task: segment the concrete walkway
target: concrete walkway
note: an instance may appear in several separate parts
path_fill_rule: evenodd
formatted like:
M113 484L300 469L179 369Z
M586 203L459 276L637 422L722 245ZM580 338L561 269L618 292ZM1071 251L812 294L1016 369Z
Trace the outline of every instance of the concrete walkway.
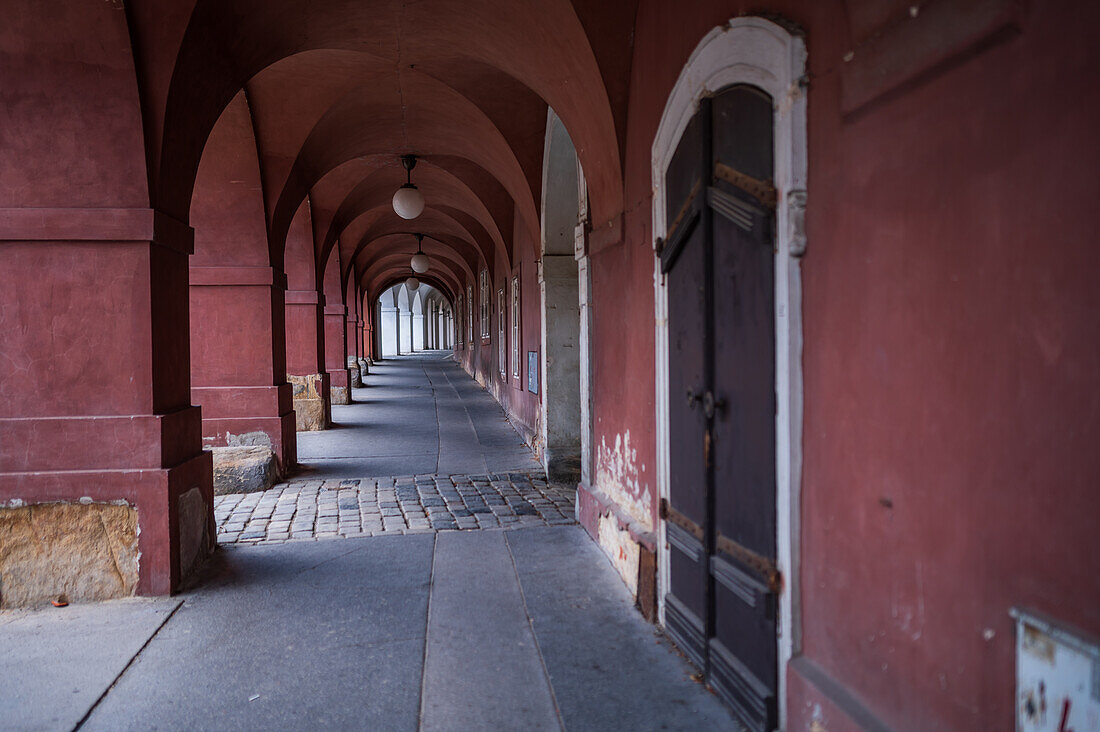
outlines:
M298 432L297 439L299 460L303 468L295 480L458 474L473 475L537 469L541 468L492 396L451 359L451 351L429 351L420 354L392 357L373 365L365 388L353 389L353 404L332 406L334 429L318 432Z
M172 599L127 601L0 615L0 726L6 730L89 730L354 729L389 730L565 729L573 730L736 729L732 719L712 694L690 679L691 668L632 606L632 599L601 551L578 526L488 530L241 546L221 549L199 588Z
M453 364L433 354L387 362L355 396L368 402L336 409L340 430L304 436L317 487L318 514L305 540L271 540L269 529L256 544L224 544L190 590L175 597L0 613L0 730L259 730L282 729L454 730L509 729L540 730L737 729L726 709L691 677L693 670L665 638L636 611L630 594L599 547L567 516L572 501L531 472L532 459L494 401ZM299 509L278 511L282 493L272 498L271 516L287 515L290 535ZM383 529L376 535L363 534L376 503ZM382 480L365 478L369 474L419 476L393 479L392 501ZM412 529L416 505L423 509L429 529ZM432 470L462 471L463 477L419 475ZM406 527L386 530L386 511ZM353 514L359 531L339 532ZM336 532L321 531L322 518L334 520Z

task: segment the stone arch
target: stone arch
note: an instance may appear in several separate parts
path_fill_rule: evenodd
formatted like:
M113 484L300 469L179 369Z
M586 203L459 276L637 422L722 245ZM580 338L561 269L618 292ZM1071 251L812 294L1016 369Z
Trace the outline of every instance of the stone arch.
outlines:
M539 279L541 310L541 347L540 442L544 467L553 479L574 483L582 477L581 346L578 263L574 253L576 232L580 219L578 190L580 183L578 160L574 145L563 123L551 108L548 112L544 149Z

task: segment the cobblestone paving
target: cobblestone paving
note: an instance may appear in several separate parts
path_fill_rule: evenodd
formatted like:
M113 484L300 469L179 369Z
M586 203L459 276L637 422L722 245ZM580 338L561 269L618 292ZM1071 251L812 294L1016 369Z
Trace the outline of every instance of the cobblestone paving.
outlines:
M214 501L219 543L251 543L489 528L507 528L574 523L574 491L550 486L541 473L510 473L486 475L419 476L346 480L311 480L282 483L264 492L218 496Z

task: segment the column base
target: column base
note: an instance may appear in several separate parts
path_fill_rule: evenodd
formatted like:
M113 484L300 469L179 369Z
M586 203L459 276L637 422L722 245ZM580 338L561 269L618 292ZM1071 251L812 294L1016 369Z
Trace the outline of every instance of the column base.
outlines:
M358 360L353 356L349 356L347 360L348 370L351 381L350 386L354 388L361 388L363 384L362 383L361 373Z
M346 368L331 369L327 372L328 374L330 386L330 404L343 405L352 403L350 387L351 381L351 369Z
M275 386L239 387L192 387L192 398L202 406L203 447L208 448L223 448L266 447L274 454L276 478L288 474L296 465L296 428L291 384L283 384Z
M581 470L581 456L579 450L579 446L573 447L557 448L547 446L543 447L543 463L548 479L554 482L575 485L580 482Z
M48 606L51 601L88 602L132 596L136 593L139 571L138 528L138 510L126 503L74 502L40 504L15 507L0 507L0 536L4 545L0 552L0 575L3 579L0 608Z
M293 405L295 414L296 430L301 431L320 431L328 428L331 423L331 407L329 399L329 375L325 373L305 375L288 375L287 379L293 388Z
M95 601L135 595L165 595L177 590L182 582L214 550L216 533L213 515L212 470L210 454L203 452L169 469L135 469L9 473L0 474L0 537L0 608L41 606L59 598L69 602ZM35 536L35 541L19 541L22 535Z

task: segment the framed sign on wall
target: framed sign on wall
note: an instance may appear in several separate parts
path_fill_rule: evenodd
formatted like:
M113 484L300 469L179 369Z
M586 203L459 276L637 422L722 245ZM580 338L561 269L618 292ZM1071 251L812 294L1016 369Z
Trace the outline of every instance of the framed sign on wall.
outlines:
M527 384L528 391L534 394L538 394L538 376L539 370L538 351L528 351Z

